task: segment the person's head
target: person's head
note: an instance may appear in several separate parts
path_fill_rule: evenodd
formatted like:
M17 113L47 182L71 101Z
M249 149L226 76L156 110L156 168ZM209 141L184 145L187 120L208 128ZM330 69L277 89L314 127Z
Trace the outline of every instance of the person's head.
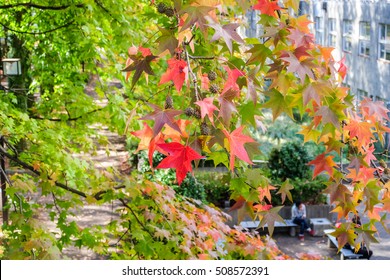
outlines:
M302 206L302 202L299 200L298 199L295 203L296 206L299 210Z

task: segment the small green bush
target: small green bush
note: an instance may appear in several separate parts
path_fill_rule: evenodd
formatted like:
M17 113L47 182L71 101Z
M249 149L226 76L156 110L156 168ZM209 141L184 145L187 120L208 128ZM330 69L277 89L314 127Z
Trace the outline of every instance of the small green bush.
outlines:
M271 179L276 180L284 181L288 178L293 179L309 178L310 173L310 169L307 164L310 160L307 152L302 143L293 142L284 144L279 150L275 148L271 151L268 162L268 166L270 173Z
M224 207L224 202L230 200L230 195L231 193L229 189L229 185L230 173L212 172L197 172L196 175L198 181L202 183L204 187L206 195L206 201L213 204L218 207Z

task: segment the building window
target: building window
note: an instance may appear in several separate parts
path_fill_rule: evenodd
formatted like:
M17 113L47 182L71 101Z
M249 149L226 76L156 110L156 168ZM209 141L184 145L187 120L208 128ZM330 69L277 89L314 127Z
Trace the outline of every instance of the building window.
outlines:
M348 20L344 20L343 23L343 51L351 52L352 50L352 40L353 30L352 21Z
M356 106L359 106L361 102L362 101L366 98L368 97L368 92L365 91L360 89L357 89L356 100Z
M359 55L363 55L368 56L370 55L370 39L371 29L370 22L360 22L360 26L359 43Z
M390 61L390 25L386 24L380 24L379 44L379 57L380 59L384 59Z
M328 37L328 46L336 47L337 34L336 31L336 19L334 18L329 18L328 21L328 28L329 32Z
M324 35L324 31L323 18L321 17L315 17L315 40L317 44L322 45L323 45Z

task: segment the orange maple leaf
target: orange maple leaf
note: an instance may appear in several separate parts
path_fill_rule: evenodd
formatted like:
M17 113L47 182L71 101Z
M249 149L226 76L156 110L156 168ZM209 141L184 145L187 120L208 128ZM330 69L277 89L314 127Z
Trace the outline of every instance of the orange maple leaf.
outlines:
M235 159L236 156L240 159L252 165L252 161L250 160L246 150L245 151L244 145L245 143L256 142L252 138L243 134L242 135L243 125L235 130L231 133L230 134L227 130L223 130L223 132L228 140L230 153L230 169L232 170L234 169Z
M275 13L276 10L280 10L281 9L278 4L277 1L267 0L258 0L258 3L255 5L253 7L254 10L260 10L262 14L266 14L273 17L277 17L277 15Z
M323 152L322 154L316 157L317 158L313 160L308 163L310 165L315 165L313 174L313 178L325 171L326 172L332 177L333 175L333 167L338 165L333 161L334 156L326 156L325 152L324 154Z

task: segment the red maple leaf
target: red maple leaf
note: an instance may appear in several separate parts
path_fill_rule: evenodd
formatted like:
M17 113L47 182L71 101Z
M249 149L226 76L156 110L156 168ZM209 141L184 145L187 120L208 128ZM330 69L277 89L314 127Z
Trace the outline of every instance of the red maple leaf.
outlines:
M345 56L338 62L339 64L340 65L338 70L337 71L340 75L342 78L343 79L344 79L347 73L348 68L347 67L345 63L346 58Z
M253 7L254 10L260 10L262 14L266 14L273 17L277 17L275 13L276 10L280 10L281 9L277 3L277 1L267 0L258 0L258 3L255 5Z
M194 103L200 106L201 111L201 115L202 121L206 115L208 116L212 124L214 125L213 113L215 110L219 111L219 110L213 103L214 98L213 97L209 97Z
M181 131L179 127L173 118L177 115L181 114L183 112L178 110L168 109L163 110L159 106L152 104L147 104L155 110L151 113L139 119L142 120L154 120L155 122L154 126L153 127L153 135L156 136L161 130L164 126L166 124L181 133Z
M329 173L330 176L333 176L333 167L337 165L336 164L333 160L333 157L335 156L326 156L325 153L322 153L322 154L316 157L317 158L313 160L308 163L310 165L315 165L313 174L313 178L325 171Z
M237 157L242 160L250 164L252 164L252 162L249 158L248 154L244 147L244 144L247 143L256 142L252 138L243 134L242 135L243 125L235 130L231 133L230 134L227 130L223 130L223 132L228 140L230 153L230 169L232 170L234 169L235 157Z
M159 144L156 145L163 150L168 153L168 157L167 157L161 161L157 168L176 168L176 176L178 184L180 185L186 176L186 174L192 170L191 161L196 160L204 158L191 148L189 146L185 146L179 143L175 142Z
M243 76L245 75L243 71L236 69L231 69L227 66L224 67L228 74L228 77L221 94L225 93L226 92L231 89L232 90L237 92L238 93L240 89L237 83L237 81L238 77Z
M182 87L184 82L187 78L188 76L188 72L187 63L183 60L178 60L173 58L169 60L168 61L168 68L166 72L162 75L160 80L159 85L172 81L174 84L177 90L180 91Z

